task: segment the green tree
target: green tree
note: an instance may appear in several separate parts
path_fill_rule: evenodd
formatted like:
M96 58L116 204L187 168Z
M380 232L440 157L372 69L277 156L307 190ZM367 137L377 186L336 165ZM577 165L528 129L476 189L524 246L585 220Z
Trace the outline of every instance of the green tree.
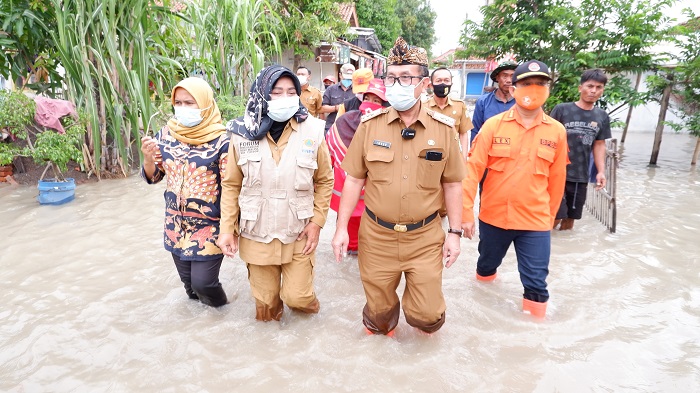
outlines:
M30 87L42 92L60 85L61 78L56 69L54 42L48 30L41 28L38 21L43 21L48 29L55 29L55 23L54 10L49 0L2 0L0 4L0 49L0 73L5 77L16 81L27 77L30 73L40 78Z
M555 79L551 96L547 103L548 109L559 103L578 99L577 88L581 72L586 69L596 67L603 69L612 76L602 101L604 107L614 103L634 101L640 99L622 73L651 69L654 63L651 48L668 37L672 19L664 15L677 0L636 0L632 1L614 0L581 0L578 5L571 0L495 0L492 4L481 8L484 18L480 25L466 19L461 39L465 50L457 53L457 57L499 58L511 52L520 60L538 59L544 62L554 71Z
M401 33L401 21L395 10L396 4L396 0L357 0L355 3L359 22L362 27L373 28L382 47L384 54L388 54L388 50L393 46L396 39Z
M675 99L675 105L671 106L671 110L680 118L682 122L666 122L677 132L686 131L699 138L696 147L691 163L696 165L700 149L700 21L690 9L686 9L684 12L689 21L674 28L674 41L681 50L679 54L671 55L677 65L673 67L660 69L647 79L650 95L653 99L659 99L664 89L671 84L671 93Z
M283 26L286 33L280 37L282 46L293 48L295 56L294 66L295 70L300 64L302 56L309 56L313 54L312 49L318 46L322 41L333 42L338 37L346 34L348 26L341 18L338 4L332 0L279 0L276 12L283 17Z
M430 57L432 44L435 42L435 32L434 28L435 20L437 15L431 7L428 0L397 0L395 12L401 21L402 36L408 44L425 48Z

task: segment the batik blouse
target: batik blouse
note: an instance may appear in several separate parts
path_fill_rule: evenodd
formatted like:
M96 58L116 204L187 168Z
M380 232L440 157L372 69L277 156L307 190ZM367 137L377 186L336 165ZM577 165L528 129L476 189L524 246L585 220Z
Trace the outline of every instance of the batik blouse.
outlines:
M141 175L150 185L166 179L166 189L164 193L165 205L164 246L166 250L178 256L181 260L202 261L220 258L223 252L214 244L219 235L221 180L224 175L228 157L229 137L225 134L209 142L198 145L192 145L181 142L172 137L166 125L154 138L159 142L162 161L156 165L156 171L152 178L148 178L142 167Z

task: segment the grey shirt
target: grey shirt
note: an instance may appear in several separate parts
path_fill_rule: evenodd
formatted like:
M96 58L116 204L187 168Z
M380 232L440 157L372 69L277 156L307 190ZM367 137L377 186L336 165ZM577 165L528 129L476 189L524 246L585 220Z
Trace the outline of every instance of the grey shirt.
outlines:
M338 105L343 104L347 100L355 96L352 90L352 85L346 90L344 90L341 83L339 82L327 88L323 95L322 105ZM338 112L332 112L327 115L325 128L326 132L332 125L335 121Z
M610 120L608 114L602 109L595 107L591 110L582 109L572 102L559 104L551 111L550 116L564 125L566 129L570 163L567 167L567 182L588 182L592 147L595 140L603 140L611 138Z

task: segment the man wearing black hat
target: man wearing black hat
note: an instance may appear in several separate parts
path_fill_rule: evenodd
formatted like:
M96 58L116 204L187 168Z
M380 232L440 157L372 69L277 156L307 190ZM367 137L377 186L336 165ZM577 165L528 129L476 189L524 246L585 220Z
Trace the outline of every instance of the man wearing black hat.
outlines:
M340 261L348 246L348 221L364 186L365 211L360 222L358 263L367 302L363 310L363 322L369 333L391 335L398 322L401 304L408 324L426 333L436 332L444 323L446 306L442 291L442 262L449 268L460 253L460 219L461 183L465 173L464 161L459 149L459 142L452 118L423 108L419 98L429 83L427 54L424 49L410 46L399 36L388 58L388 68L384 83L387 88L386 97L392 107L379 110L364 117L354 136L341 166L347 173L339 208L335 234L332 243L336 259ZM450 229L446 235L437 216L445 200ZM401 303L396 292L403 273L406 283Z
M515 248L520 276L524 289L522 309L537 317L544 317L549 296L546 281L550 256L550 233L563 195L566 178L567 152L566 132L562 124L544 114L542 106L549 96L551 77L548 67L542 62L531 60L520 65L514 70L510 92L516 103L510 110L488 119L474 140L467 161L467 178L463 183L464 194L462 215L464 235L471 239L475 232L474 211L474 200L478 184L488 167L488 172L483 181L479 217L479 257L477 262L476 277L478 281L494 281L497 270L512 242Z
M471 132L470 142L474 139L486 120L497 114L501 113L511 108L515 102L510 92L511 82L512 76L517 64L510 61L506 61L499 64L497 68L493 70L490 76L492 81L498 83L498 88L492 92L483 95L477 100L472 118L472 122L474 126Z

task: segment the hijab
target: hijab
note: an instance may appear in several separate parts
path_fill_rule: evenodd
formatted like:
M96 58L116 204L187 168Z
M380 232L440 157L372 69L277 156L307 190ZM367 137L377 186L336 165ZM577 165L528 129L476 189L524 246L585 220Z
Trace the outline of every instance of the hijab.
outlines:
M189 77L181 81L173 88L171 96L171 102L174 106L175 97L175 93L178 88L182 88L192 95L200 108L203 119L201 123L193 127L187 127L180 124L176 118L171 118L167 123L171 134L174 138L181 142L193 145L199 145L214 140L225 133L225 127L222 123L221 114L213 96L213 91L207 82L200 78L194 77Z
M275 64L261 70L252 84L244 115L236 119L229 121L226 127L229 131L250 140L260 140L270 131L275 122L267 116L268 107L267 102L270 98L270 93L279 79L286 76L291 78L294 84L297 94L300 95L301 91L301 86L295 74L288 68ZM292 116L299 124L308 118L308 111L300 102L298 111Z

